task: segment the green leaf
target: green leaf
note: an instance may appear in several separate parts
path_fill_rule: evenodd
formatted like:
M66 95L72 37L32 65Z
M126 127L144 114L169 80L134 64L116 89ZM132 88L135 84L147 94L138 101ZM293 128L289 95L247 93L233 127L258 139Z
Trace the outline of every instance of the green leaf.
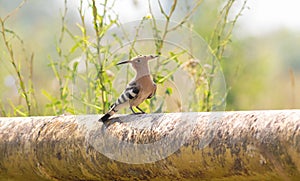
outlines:
M171 87L167 87L166 91L164 92L168 95L170 95L174 92L173 91Z

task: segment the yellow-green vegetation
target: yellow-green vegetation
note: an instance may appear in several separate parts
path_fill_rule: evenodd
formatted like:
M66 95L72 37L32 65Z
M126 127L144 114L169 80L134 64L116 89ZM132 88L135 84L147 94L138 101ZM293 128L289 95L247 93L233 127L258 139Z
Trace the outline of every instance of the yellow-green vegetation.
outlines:
M131 33L128 37L119 37L117 32L114 41L124 48L121 53L112 49L112 45L103 45L104 38L114 29L122 30L124 24L124 12L114 10L121 3L117 0L111 1L80 1L76 4L66 0L56 4L48 2L43 4L34 1L20 1L0 2L0 59L1 63L0 72L0 116L20 116L101 113L106 111L133 75L132 70L128 67L124 69L115 66L116 62L143 53L164 53L162 57L152 65L153 76L160 88L159 96L147 101L141 107L149 112L202 111L212 111L214 93L210 86L214 79L215 68L214 61L220 63L227 83L227 92L223 97L228 110L297 108L300 103L297 93L299 89L299 56L297 48L299 44L299 37L287 30L279 30L264 36L253 37L243 36L243 32L234 31L239 18L243 13L247 13L247 0L229 0L222 2L216 0L208 1L197 0L189 3L175 0L166 2L160 1L149 1L145 13L139 16ZM208 44L214 58L211 65L211 72L206 71L196 58L191 55L195 52L179 51L160 52L171 45L165 40L182 26L192 29L201 35ZM174 79L174 74L182 68L192 80L194 85L193 90L194 96L186 102L181 102L173 97L178 97L178 92L171 84ZM156 39L152 41L155 46L147 51L140 51L138 47L144 45L138 40L147 24L153 25L149 32ZM128 5L137 11L141 6L140 1L128 0ZM172 106L165 106L159 97L171 97ZM116 81L121 71L125 81L120 83ZM45 7L51 7L52 11L43 11ZM162 29L158 26L160 21L164 22ZM179 26L171 26L175 21ZM128 39L132 40L129 47ZM191 51L198 47L191 47Z
M148 14L142 15L139 22L131 27L124 27L120 20L119 13L112 10L119 1L108 1L98 2L94 0L88 1L80 1L75 12L70 12L71 3L65 0L56 18L60 20L53 29L52 37L56 38L38 43L55 46L55 54L46 51L47 58L36 57L41 49L36 44L33 50L27 47L30 42L24 40L19 30L11 24L13 17L17 16L25 7L31 5L26 1L22 1L19 6L1 17L1 58L5 65L1 74L3 87L0 96L5 97L1 102L1 116L20 116L45 115L104 113L120 92L113 85L117 75L120 71L113 66L124 57L130 58L144 52L139 49L141 34L145 33L144 26L151 25L148 31L152 34L154 46L152 50L147 52L162 54L162 58L153 64L153 78L162 89L160 97L175 95L179 100L174 100L173 109L163 108L164 102L155 97L141 106L151 112L192 111L209 111L213 109L213 101L214 93L212 89L217 62L222 59L225 48L228 44L231 37L232 30L238 18L246 5L246 1L234 18L229 20L228 15L232 11L235 1L231 0L219 6L223 8L219 12L214 9L215 16L212 20L213 27L208 30L207 42L213 58L211 58L210 70L204 73L203 65L196 61L189 66L189 61L194 61L193 52L171 50L167 51L163 50L168 46L169 41L168 36L182 27L192 27L200 22L192 21L198 12L208 12L200 7L204 4L201 0L190 3L184 3L176 0L165 3L161 1L148 1ZM174 73L186 65L188 73L195 81L195 99L184 109L179 95L175 90L178 83L173 87L169 85L174 79ZM113 48L114 44L104 43L107 36L116 26L118 30L134 28L135 36L113 34L114 39L123 47L128 48L126 53L115 53ZM129 81L133 73L127 67L125 83ZM174 24L175 16L182 16ZM188 47L191 50L198 47ZM224 101L226 95L221 96ZM180 7L185 7L184 12ZM130 41L130 46L126 45Z

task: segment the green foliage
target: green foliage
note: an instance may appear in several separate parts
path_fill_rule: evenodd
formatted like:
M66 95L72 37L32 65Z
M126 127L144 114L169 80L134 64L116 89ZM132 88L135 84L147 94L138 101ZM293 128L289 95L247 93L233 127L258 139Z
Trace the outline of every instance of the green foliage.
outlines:
M57 56L49 56L49 68L51 68L57 85L57 91L53 92L45 87L40 90L34 89L33 73L33 52L28 58L25 46L22 40L14 31L7 28L5 22L25 4L24 0L14 12L0 19L1 31L1 36L5 48L4 52L7 56L3 61L9 61L14 69L17 80L21 102L17 105L10 101L9 106L2 101L0 104L0 112L2 116L27 116L40 114L47 115L58 115L67 113L74 114L101 113L106 112L111 104L120 93L113 86L116 77L112 70L119 69L114 67L118 61L122 60L125 55L121 54L118 55L113 53L110 45L106 45L101 43L103 39L113 26L123 28L116 13L113 17L108 13L113 7L116 1L111 1L105 0L101 3L94 0L88 1L89 5L88 7L92 15L92 31L90 31L84 6L85 1L81 0L77 12L81 21L76 23L79 33L69 26L67 22L68 18L68 1L64 0L64 8L61 14L61 24L60 33L56 43L56 50ZM176 88L171 84L174 79L174 74L180 69L184 69L195 82L195 89L193 100L188 106L186 110L195 111L211 111L213 105L212 101L213 95L211 88L216 70L216 66L215 62L222 60L225 49L230 42L232 31L238 18L245 7L246 1L240 11L235 17L233 21L228 22L228 15L231 11L235 0L228 0L223 7L216 21L216 25L209 40L211 52L215 56L210 67L204 67L185 50L168 52L168 57L164 58L159 58L154 66L153 77L159 87L163 87L159 95L170 100L166 102L173 102L167 109L163 109L165 102L158 96L146 101L141 107L148 111L159 112L182 111L182 101L175 99L181 96L176 94ZM179 7L179 1L173 0L169 5L168 11L163 5L161 0L157 1L159 9L165 23L163 29L158 29L158 16L153 9L152 1L148 0L149 15L142 17L139 25L136 29L134 39L131 43L128 56L130 58L140 53L136 48L137 44L137 40L140 35L140 31L146 22L150 22L152 26L152 33L155 38L155 54L161 54L165 44L168 35L183 26L193 27L191 17L199 8L202 3L202 0L195 1L192 7L187 7L188 11L182 17L176 26L170 26L173 17ZM15 39L19 41L24 50L25 60L17 60L14 54L16 50L13 45ZM35 96L35 92L41 92L43 96L47 99L47 104L43 107L38 108ZM117 35L113 35L116 40L122 47L126 41ZM127 67L125 84L129 81L133 74ZM29 70L30 74L24 74L25 70ZM78 54L81 54L80 58L74 59ZM94 41L91 37L96 37Z
M23 40L19 37L17 33L11 30L6 27L6 21L19 9L24 5L25 1L22 1L16 9L7 15L3 18L0 18L0 32L3 43L6 50L2 53L6 53L8 58L7 59L12 66L16 77L18 81L19 89L18 91L20 96L25 102L25 106L19 105L15 106L11 101L9 101L14 115L29 116L33 114L33 108L36 113L37 111L37 107L35 97L33 84L32 80L33 64L34 54L32 53L30 57L26 56L25 50L25 46ZM23 60L27 65L26 69L29 68L29 73L27 82L21 69L21 65L20 61L15 54L16 49L15 46L20 47L23 51L23 56L24 54ZM3 115L7 115L5 109L3 105L1 105L1 111ZM13 42L16 40L18 42Z

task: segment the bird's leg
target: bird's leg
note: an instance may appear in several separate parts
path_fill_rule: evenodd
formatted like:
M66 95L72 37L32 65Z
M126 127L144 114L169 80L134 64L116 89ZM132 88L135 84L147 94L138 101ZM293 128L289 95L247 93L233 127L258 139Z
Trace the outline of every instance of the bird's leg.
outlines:
M133 110L132 106L130 106L130 110L134 113L132 114L138 114Z
M144 114L145 113L142 109L137 106L135 107L140 111L142 112L135 112L132 107L133 106L130 106L130 110L134 113L132 114Z
M137 106L135 107L140 111L142 111L139 113L144 114L146 113L142 110L142 109Z

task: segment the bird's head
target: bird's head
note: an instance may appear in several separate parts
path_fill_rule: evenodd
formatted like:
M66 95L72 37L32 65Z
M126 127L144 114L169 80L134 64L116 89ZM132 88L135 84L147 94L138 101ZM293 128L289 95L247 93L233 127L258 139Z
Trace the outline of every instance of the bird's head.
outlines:
M140 55L136 57L135 57L130 60L120 62L116 65L126 64L128 63L132 64L133 67L136 71L143 70L146 68L148 68L148 61L158 57L158 55Z

